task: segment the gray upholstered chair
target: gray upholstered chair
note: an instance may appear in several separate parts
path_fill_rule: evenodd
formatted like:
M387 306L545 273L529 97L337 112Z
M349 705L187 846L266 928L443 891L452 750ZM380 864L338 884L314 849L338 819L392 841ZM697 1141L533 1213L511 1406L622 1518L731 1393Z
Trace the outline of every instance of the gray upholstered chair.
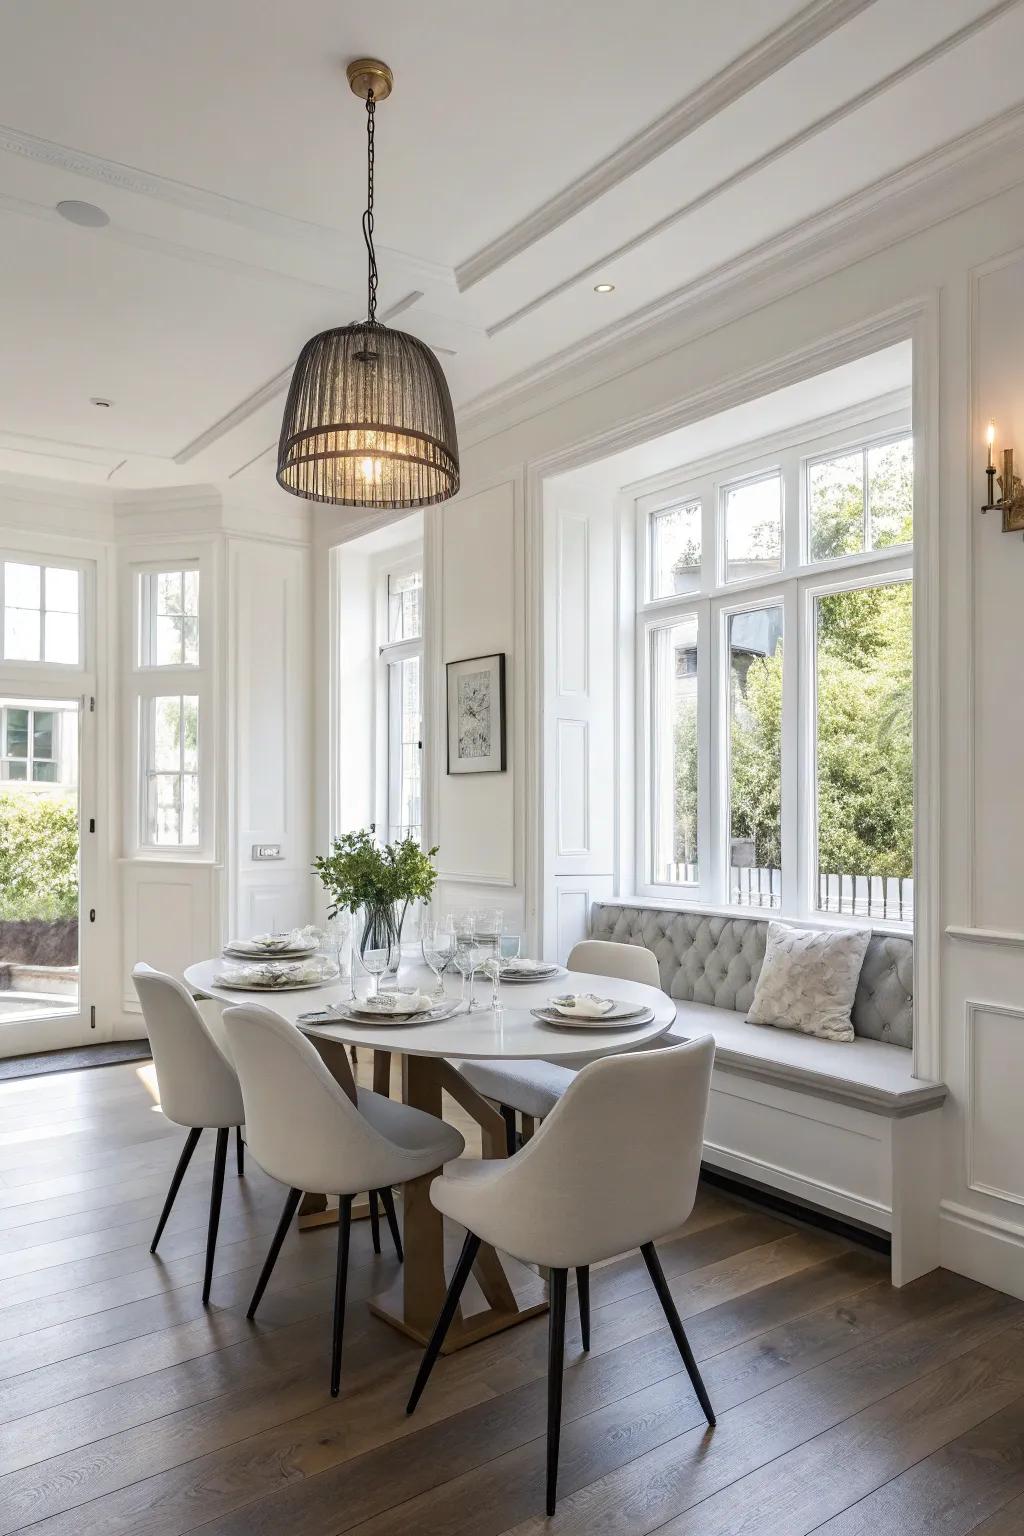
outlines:
M516 1150L518 1139L515 1117L517 1112L533 1121L541 1121L549 1114L575 1077L577 1070L541 1059L490 1062L462 1061L457 1064L460 1072L477 1092L499 1104L505 1120L509 1154ZM637 945L585 939L574 946L567 960L568 971L616 977L660 988L658 961L650 951Z

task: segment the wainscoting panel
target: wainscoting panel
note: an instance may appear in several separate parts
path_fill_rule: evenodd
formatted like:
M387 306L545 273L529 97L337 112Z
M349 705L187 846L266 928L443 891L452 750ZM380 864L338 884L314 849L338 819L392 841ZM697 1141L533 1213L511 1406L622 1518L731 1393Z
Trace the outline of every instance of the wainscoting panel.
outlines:
M564 514L559 519L557 541L558 560L556 577L558 598L557 635L557 689L560 696L585 695L589 692L589 618L590 614L589 519L580 515Z
M126 1011L138 1012L138 1002L131 979L132 967L140 960L180 978L187 966L214 953L219 947L219 896L221 872L214 864L182 861L135 860L121 864L124 925L122 996Z
M574 857L585 858L591 848L589 726L587 720L561 718L555 724L557 829L556 834L557 853L560 858Z
M1024 1206L1024 1138L1020 1135L1021 1108L1024 1103L1024 1011L1004 1006L971 1001L966 1006L967 1091L966 1138L967 1181L971 1190Z

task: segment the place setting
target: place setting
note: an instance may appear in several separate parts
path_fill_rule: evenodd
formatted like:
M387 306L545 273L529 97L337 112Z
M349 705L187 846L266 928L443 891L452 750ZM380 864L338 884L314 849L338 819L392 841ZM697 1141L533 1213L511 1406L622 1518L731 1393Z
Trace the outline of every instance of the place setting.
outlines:
M246 939L233 939L226 944L222 952L225 962L215 978L217 984L234 990L274 992L307 989L326 985L338 979L339 968L323 950L322 937L318 930L308 928L281 933L259 934Z
M637 1004L619 999L602 997L594 993L571 993L552 997L548 1003L530 1010L533 1017L545 1024L561 1028L602 1029L621 1029L641 1026L650 1023L654 1017L653 1010L645 1004Z

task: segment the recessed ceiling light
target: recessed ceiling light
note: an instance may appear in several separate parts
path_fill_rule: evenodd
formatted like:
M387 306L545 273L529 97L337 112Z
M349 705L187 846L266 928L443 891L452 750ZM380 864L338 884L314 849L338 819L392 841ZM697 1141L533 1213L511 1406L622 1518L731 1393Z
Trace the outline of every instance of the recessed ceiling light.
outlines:
M97 407L104 408L110 408L113 403L111 400L101 397L90 397L90 403Z
M603 294L613 292L616 286L612 283L604 282L595 285L594 289L595 293Z
M76 200L63 200L56 205L56 211L64 219L79 226L95 228L104 227L110 223L110 217L102 208L87 202Z

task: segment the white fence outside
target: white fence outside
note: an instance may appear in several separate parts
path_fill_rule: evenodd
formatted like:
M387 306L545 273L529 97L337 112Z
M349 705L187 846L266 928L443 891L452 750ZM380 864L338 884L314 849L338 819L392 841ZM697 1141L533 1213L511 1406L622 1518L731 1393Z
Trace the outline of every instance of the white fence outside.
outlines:
M902 922L912 921L914 913L914 882L912 878L885 877L874 875L829 874L822 872L819 876L818 911ZM738 906L778 909L781 905L781 870L768 867L733 866L730 871L730 902ZM668 879L675 884L696 884L698 880L698 865L678 862L668 867Z

